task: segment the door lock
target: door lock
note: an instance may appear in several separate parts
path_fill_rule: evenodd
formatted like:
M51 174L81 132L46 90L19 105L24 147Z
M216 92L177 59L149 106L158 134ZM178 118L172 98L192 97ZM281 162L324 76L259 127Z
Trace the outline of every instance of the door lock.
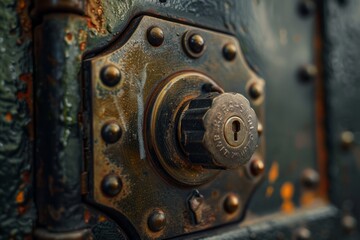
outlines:
M262 132L264 115L264 81L260 78L248 67L236 38L229 35L148 16L143 16L134 20L123 36L101 53L97 53L84 62L87 96L85 110L91 123L87 128L87 170L89 178L89 190L86 197L87 201L99 207L125 228L137 233L143 239L169 238L237 221L243 217L248 200L262 176L264 149L262 142L264 138L258 138L258 132ZM254 85L260 90L255 98L251 93Z
M258 144L257 121L256 115L249 102L243 95L236 93L208 93L200 96L190 101L180 120L181 124L181 142L191 162L195 164L199 164L207 168L230 169L238 167L248 162L253 154Z

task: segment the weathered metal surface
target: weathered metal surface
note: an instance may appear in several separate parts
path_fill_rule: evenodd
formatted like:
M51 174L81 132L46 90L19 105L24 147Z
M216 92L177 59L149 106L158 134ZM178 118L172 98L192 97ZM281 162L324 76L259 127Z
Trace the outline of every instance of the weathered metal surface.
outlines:
M304 209L288 214L284 213L270 214L264 217L249 222L244 225L235 225L217 229L211 230L191 236L186 236L177 239L199 239L214 240L218 239L231 240L239 239L237 240L260 239L269 240L276 239L281 240L296 239L336 240L341 238L338 231L338 218L339 214L338 209L333 206L327 206L314 209ZM302 237L308 236L310 238L300 238Z
M247 95L246 86L248 82L260 81L246 65L236 39L230 36L150 17L144 16L131 29L130 36L125 36L104 53L85 61L86 82L90 84L87 88L89 92L89 104L86 111L91 114L91 156L89 160L90 188L89 201L112 209L110 213L117 218L126 217L142 238L171 237L239 220L243 215L248 198L261 178L248 177L247 167L217 173L216 179L204 185L196 186L203 200L190 211L188 207L188 200L194 188L186 184L180 187L167 177L157 159L174 144L160 144L162 150L155 152L158 139L152 140L157 123L165 127L170 120L166 116L172 116L182 104L178 102L163 109L152 101L162 97L164 88L166 93L176 82L172 79L189 79L188 86L174 88L173 99L183 101L201 94L203 85L212 81L191 81L191 74L205 73L225 89ZM181 43L186 31L196 31L205 39L206 47L202 56L198 58L189 58ZM123 187L119 194L112 198L103 194L99 184L108 173L116 174L122 179ZM154 208L162 209L166 215L166 225L160 232L151 232L147 227L147 218ZM122 81L113 87L105 86L101 80L101 69L108 65L114 65L121 71ZM101 136L101 128L109 121L117 122L123 131L121 138L114 143L106 143ZM164 41L161 46L154 47L148 42L147 31L153 26L159 27L164 32ZM231 214L225 214L223 207L224 196L229 193L235 194L240 198L238 210ZM237 46L237 57L232 61L228 61L223 57L222 49L229 42ZM262 103L257 103L253 106L260 120L263 119ZM152 113L158 111L162 118L152 122ZM170 133L164 139L176 139L176 132ZM256 154L263 159L264 148L260 147ZM196 88L195 93L182 96L183 92ZM189 176L189 182L199 173L194 172L193 176ZM197 221L193 222L191 215L196 214ZM172 159L177 157L175 153L167 157ZM160 131L171 131L171 123L168 128Z
M35 96L36 118L36 150L35 155L37 172L36 177L37 196L36 201L38 209L38 227L51 231L64 231L77 230L84 227L84 211L81 196L81 175L83 160L81 123L79 117L81 109L81 96L82 92L80 76L80 72L82 49L82 44L86 39L86 34L84 30L86 26L84 19L75 15L63 14L50 14L45 16L43 21L35 30L36 87Z
M359 3L355 0L338 0L318 1L304 0L282 1L192 0L186 1L140 0L107 1L87 0L85 8L86 15L81 23L89 39L80 41L81 56L75 51L58 51L73 60L73 54L82 57L85 51L89 54L95 54L117 40L133 18L144 13L158 16L232 34L240 41L243 52L249 65L266 80L266 99L267 119L264 123L267 141L267 154L264 158L267 164L266 178L258 192L253 197L244 224L205 233L215 238L224 237L235 238L294 237L294 234L306 229L317 239L358 239L357 223L359 215L357 183L359 173L357 165L358 145L358 115L355 110L358 98L357 69L359 24L358 19ZM35 215L32 200L31 171L33 130L32 125L32 75L31 26L28 11L29 2L25 0L5 0L0 3L2 25L0 31L1 74L0 103L1 118L0 173L1 185L0 238L25 238L31 231ZM118 226L93 210L84 208L82 215L86 226L91 227L96 239L126 238ZM341 213L322 214L313 209L303 213L304 206L311 206L317 202L326 202L328 192L327 183L328 166L330 170L331 200L341 209ZM34 1L45 6L67 4L66 8L53 8L37 11L38 15L59 11L82 13L82 1ZM323 8L324 39L318 37L314 39L316 10ZM54 20L53 27L46 34L60 30L55 41L71 41L71 35L64 36L64 22L60 21L58 29ZM262 102L261 89L249 84L247 90L253 99ZM329 155L325 143L326 139L324 123L328 116L329 141ZM272 216L275 221L268 221L261 216L280 211L284 213ZM322 69L322 40L326 43L324 49L326 67ZM307 177L309 170L320 174L317 184L313 174ZM79 106L79 98L70 101L71 106ZM326 112L324 112L324 93L328 102ZM62 157L63 151L55 152L54 158ZM72 169L70 165L57 168L66 171ZM326 80L326 92L321 87L325 76ZM284 221L297 218L293 225ZM79 61L75 61L77 70L72 72L79 72ZM74 83L80 83L80 77L76 75ZM74 205L69 204L69 213L74 210ZM321 31L321 25L316 28L318 36ZM248 166L247 172L257 172ZM334 234L328 238L329 228ZM144 227L150 212L144 218ZM342 220L334 227L339 216ZM87 187L83 186L83 193L87 193ZM57 69L66 65L54 65ZM73 148L74 153L79 152L78 148ZM328 165L327 155L332 159ZM279 234L273 229L282 229ZM317 221L319 215L324 221ZM304 227L300 222L308 222ZM43 133L43 140L48 134ZM113 217L119 222L124 221ZM62 45L68 50L68 45Z
M33 13L36 17L47 14L56 12L57 13L72 13L83 14L85 9L84 10L85 4L85 0L34 0L34 4Z
M32 96L33 86L32 38L31 23L28 12L30 1L21 1L5 0L0 2L0 62L0 169L0 239L29 239L36 217L33 199L32 162L34 133L33 124L33 100Z
M343 221L342 231L343 235L340 239L358 239L360 227L356 222L360 220L360 196L359 192L360 170L360 158L359 154L360 148L359 141L360 143L360 113L358 109L358 105L360 101L360 97L359 93L360 89L360 73L358 69L360 54L360 50L358 42L360 35L360 20L359 16L360 6L360 1L348 0L350 1L328 1L324 2L324 13L325 60L326 86L328 136L330 165L329 164L330 184L330 195L331 199L341 210ZM348 226L354 225L348 220L350 215L355 221L355 226L352 227L353 231L348 231Z

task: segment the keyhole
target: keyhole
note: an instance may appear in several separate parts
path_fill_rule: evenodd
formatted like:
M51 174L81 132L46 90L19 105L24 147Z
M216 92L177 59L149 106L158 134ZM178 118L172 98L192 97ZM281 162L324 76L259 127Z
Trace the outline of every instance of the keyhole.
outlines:
M237 121L233 121L232 124L232 130L234 134L234 141L238 141L238 133L240 130L240 122L236 120Z

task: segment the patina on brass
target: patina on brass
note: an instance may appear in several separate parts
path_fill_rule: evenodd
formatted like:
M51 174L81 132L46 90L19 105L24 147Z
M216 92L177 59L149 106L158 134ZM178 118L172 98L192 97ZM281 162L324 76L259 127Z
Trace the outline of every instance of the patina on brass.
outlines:
M88 94L85 106L91 124L88 131L87 171L89 175L89 192L85 198L100 207L115 220L123 219L121 226L135 229L141 239L168 238L237 221L243 216L248 199L261 178L248 178L247 169L249 164L230 170L205 169L200 165L195 165L188 161L179 141L179 133L177 121L181 114L186 108L188 101L208 92L236 92L246 96L248 84L254 82L265 84L251 70L245 61L236 38L232 36L151 17L145 16L134 20L126 34L103 52L84 61L86 90ZM205 40L205 45L200 57L191 57L183 45L185 33L197 33ZM122 184L121 191L111 198L103 193L101 181L110 174L120 177ZM121 73L121 81L113 87L108 87L102 83L100 71L107 66L115 66ZM122 131L121 138L116 142L109 144L102 138L102 127L109 122L117 123ZM155 209L161 209L166 215L166 226L159 231L152 231L148 225L148 219ZM193 221L194 210L189 207L189 198L196 187L203 197L201 211L197 213L197 222ZM230 192L242 198L234 214L226 214L223 208L224 199ZM155 26L161 29L165 39L160 46L154 47L147 39L148 30ZM231 42L236 48L236 57L230 62L223 57L223 47ZM258 100L250 102L260 121L264 123L263 102ZM255 153L263 159L264 149L261 144ZM263 94L259 99L265 99Z
M155 99L151 101L149 111L146 117L149 121L147 127L150 141L148 143L149 148L155 153L152 158L157 168L163 169L160 174L167 174L180 184L191 185L198 185L212 180L218 173L218 171L206 169L199 165L195 165L188 160L179 142L181 134L179 126L181 116L189 101L204 93L206 84L217 85L214 81L205 75L195 72L186 72L171 77L167 82L156 91L154 95Z

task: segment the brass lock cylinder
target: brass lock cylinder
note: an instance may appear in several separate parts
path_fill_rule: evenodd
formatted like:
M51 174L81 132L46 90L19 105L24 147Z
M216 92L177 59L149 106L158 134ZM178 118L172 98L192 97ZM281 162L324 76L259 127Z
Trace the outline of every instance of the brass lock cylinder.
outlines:
M250 106L249 101L242 95L238 93L221 93L213 92L198 96L197 98L191 100L182 115L180 123L180 133L181 131L180 141L190 161L194 164L200 165L206 168L221 169L229 169L236 168L247 163L253 154L258 144L257 119L255 112Z

